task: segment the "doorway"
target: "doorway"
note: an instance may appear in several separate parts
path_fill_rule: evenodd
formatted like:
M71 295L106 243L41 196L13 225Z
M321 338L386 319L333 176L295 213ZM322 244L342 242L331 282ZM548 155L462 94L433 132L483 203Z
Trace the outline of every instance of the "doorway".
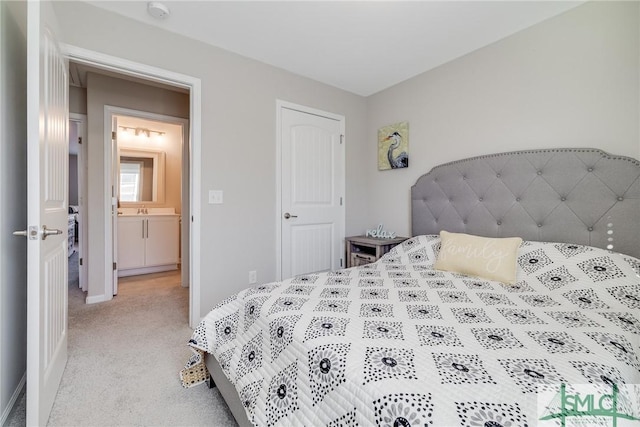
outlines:
M185 119L129 109L107 106L105 110L105 122L112 123L111 129L106 128L105 143L111 141L113 149L112 155L114 194L117 201L116 214L112 216L112 239L114 264L113 295L117 294L119 279L123 277L180 270L180 282L183 287L188 287L189 269L188 249L189 245L189 233L188 222L180 219L189 217L188 165L188 135L189 121Z
M201 184L197 178L200 174L201 130L201 84L200 79L139 63L68 45L63 45L63 51L69 61L103 70L106 73L123 77L149 81L152 85L156 83L181 88L187 91L189 98L189 114L190 118L188 126L188 161L185 160L185 173L188 178L182 183L189 196L189 204L188 217L184 218L182 225L183 232L189 235L188 246L183 252L189 255L188 279L181 282L189 285L189 325L194 329L200 321L200 226L201 204L199 198L192 195L199 195ZM109 212L113 205L112 192L110 179L105 176L104 183L104 198L97 203L102 212ZM113 277L107 274L96 286L102 286L104 299L97 299L89 302L98 302L111 299L113 294ZM112 251L112 242L109 242L109 247L103 247L107 256L93 262L102 262L105 271L112 271ZM104 155L111 164L111 146L105 146ZM112 235L112 225L105 221L104 232L108 235Z

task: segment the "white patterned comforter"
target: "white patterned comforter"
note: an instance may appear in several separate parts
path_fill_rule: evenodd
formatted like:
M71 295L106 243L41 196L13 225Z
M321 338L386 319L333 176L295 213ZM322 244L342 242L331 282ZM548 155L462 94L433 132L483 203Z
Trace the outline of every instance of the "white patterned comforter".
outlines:
M210 312L195 331L189 345L212 353L237 389L250 420L260 426L286 425L305 426L431 425L440 426L532 426L537 424L536 390L559 384L640 384L640 260L595 248L568 244L524 242L519 250L517 283L513 286L431 269L441 242L437 236L419 236L402 243L375 264L328 273L309 275L247 289L225 300Z

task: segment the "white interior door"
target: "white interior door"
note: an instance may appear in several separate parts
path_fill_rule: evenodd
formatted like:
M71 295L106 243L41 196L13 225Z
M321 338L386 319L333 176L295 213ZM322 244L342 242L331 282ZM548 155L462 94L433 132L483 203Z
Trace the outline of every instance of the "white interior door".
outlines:
M79 186L78 190L79 194L79 243L81 259L81 264L79 267L79 284L84 292L88 292L88 206L87 201L88 191L88 164L87 121L85 116L82 121L80 127L80 134L82 139L82 143L79 148L79 155L78 174Z
M190 178L190 139L188 133L189 126L188 122L182 125L182 169L181 208L180 231L180 243L181 283L182 287L186 287L190 286L190 228L191 223Z
M342 268L345 215L344 197L345 177L344 118L336 116L332 117L281 107L281 209L280 213L281 229L281 279L308 273Z
M77 158L77 164L78 202L79 211L77 215L78 227L78 234L77 234L79 258L79 286L85 293L88 289L87 282L88 274L87 249L88 245L87 228L87 188L88 170L87 165L88 161L87 150L87 122L86 115L70 113L70 120L71 126L76 125L79 139L79 144Z
M68 197L68 74L66 62L61 54L55 35L55 17L50 2L29 1L27 8L27 142L28 223L29 227L27 291L28 301L27 328L27 425L46 425L67 360L67 233Z
M118 246L118 203L120 196L120 159L117 140L118 128L118 117L111 114L111 120L112 124L111 129L111 179L112 183L111 188L111 220L112 242L111 247L113 268L110 270L112 275L111 279L112 283L113 295L117 295L118 291L118 269L120 268L118 264L119 259Z

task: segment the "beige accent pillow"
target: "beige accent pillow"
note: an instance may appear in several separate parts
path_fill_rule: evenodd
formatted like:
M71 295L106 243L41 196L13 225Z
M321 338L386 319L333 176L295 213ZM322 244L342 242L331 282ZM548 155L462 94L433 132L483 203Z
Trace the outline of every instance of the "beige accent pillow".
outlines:
M516 262L518 249L523 240L519 237L507 238L489 238L459 233L452 233L445 231L440 231L441 247L434 268L438 270L450 271L511 284L515 284L517 266Z

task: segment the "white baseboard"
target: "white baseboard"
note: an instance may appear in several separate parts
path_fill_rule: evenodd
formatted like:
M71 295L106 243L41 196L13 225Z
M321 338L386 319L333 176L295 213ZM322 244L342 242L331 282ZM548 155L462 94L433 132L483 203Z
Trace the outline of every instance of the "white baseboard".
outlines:
M11 398L9 401L7 406L3 412L0 418L0 426L4 425L16 402L20 394L24 388L26 381L26 372L25 372Z
M109 300L104 296L106 295L97 295L95 296L87 296L86 299L86 304L90 304L104 302Z
M149 267L138 268L130 269L124 269L118 270L118 277L126 277L130 276L147 274L160 272L173 271L178 269L178 264L168 264L170 265L165 265Z

